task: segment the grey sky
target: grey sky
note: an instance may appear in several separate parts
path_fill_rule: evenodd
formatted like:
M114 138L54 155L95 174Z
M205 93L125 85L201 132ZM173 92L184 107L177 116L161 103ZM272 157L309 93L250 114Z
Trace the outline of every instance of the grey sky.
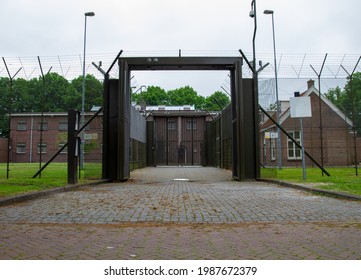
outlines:
M175 50L179 49L196 51L219 50L236 50L241 49L248 53L252 52L253 21L249 16L252 0L172 0L55 0L0 0L1 43L0 48L0 57L15 57L71 55L81 54L83 46L84 12L91 11L95 12L95 17L88 19L87 54L116 53L121 49L132 51ZM258 29L257 34L257 53L273 54L271 17L263 14L263 9L271 9L275 11L277 53L300 54L325 54L326 52L336 54L361 54L360 16L361 4L360 0L301 0L296 1L284 0L257 0ZM140 84L162 84L162 79L166 87L175 87L188 81L190 85L200 83L209 85L214 83L213 89L217 91L226 77L224 73L200 75L196 78L188 73L176 75L175 74L155 74L138 73L136 78Z

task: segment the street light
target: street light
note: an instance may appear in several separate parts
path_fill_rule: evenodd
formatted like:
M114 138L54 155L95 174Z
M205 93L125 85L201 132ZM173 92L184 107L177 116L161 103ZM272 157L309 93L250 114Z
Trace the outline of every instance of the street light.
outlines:
M256 5L256 0L252 0L251 5L251 12L250 10L249 16L254 19L254 26L253 43L253 60L252 67L253 65L253 70L256 71L256 48L255 44L257 28L257 22ZM257 74L256 76L255 74L253 78L255 82L256 77L257 79ZM256 73L255 71L254 74ZM255 91L256 93L256 90Z
M85 114L84 110L85 102L85 66L86 46L86 39L87 21L87 17L91 17L95 16L95 12L87 12L83 15L85 16L84 35L84 43L83 62L83 68L82 87L82 102L81 121L81 125L84 126L85 122ZM83 169L84 161L84 134L82 133L81 141L80 158L80 169Z
M280 107L278 89L277 63L276 52L275 34L274 21L274 11L272 10L264 10L264 14L267 15L272 15L272 22L273 38L274 58L275 79L276 92L277 116L277 123L281 122L280 121L280 116L281 112L280 111ZM277 140L278 158L278 168L282 170L282 151L281 136L281 132L279 127L277 127L277 132L278 136Z

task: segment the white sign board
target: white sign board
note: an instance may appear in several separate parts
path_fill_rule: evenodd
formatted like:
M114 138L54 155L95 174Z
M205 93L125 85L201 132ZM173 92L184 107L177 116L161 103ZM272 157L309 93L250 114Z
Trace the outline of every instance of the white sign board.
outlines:
M312 117L311 104L311 102L310 97L291 97L290 100L290 108L291 118L295 118Z
M278 133L276 132L265 132L265 139L277 139L278 137Z

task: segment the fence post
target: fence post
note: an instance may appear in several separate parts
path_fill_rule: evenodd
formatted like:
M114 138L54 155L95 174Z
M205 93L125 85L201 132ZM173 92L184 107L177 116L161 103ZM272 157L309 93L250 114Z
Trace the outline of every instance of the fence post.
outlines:
M68 112L68 184L76 184L78 180L78 159L79 153L80 139L78 136L79 125L80 121L80 112L71 108Z

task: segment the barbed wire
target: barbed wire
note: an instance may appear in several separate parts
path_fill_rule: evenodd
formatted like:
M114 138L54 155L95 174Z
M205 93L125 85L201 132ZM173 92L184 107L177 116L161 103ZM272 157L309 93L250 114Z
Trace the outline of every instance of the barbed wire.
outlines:
M319 71L322 66L324 54L279 54L277 57L278 79L317 78L310 65ZM39 56L44 69L48 69L52 68L51 72L57 73L70 80L82 75L82 64L83 58L80 54L77 55L67 55ZM124 51L120 57L177 57L180 55L186 57L195 57L199 56L208 57L240 57L239 51L233 50L214 50L210 51L198 50L163 50L161 51ZM351 72L360 56L360 54L328 54L328 56L323 69L322 78L347 78L347 73L342 69L341 65ZM22 68L16 77L27 79L38 78L41 74L37 57L5 57L10 73L15 73L20 67ZM101 61L103 69L108 69L116 56L116 53L100 53L86 55L86 73L92 75L101 80L105 77L92 65L92 61L97 64ZM271 63L259 75L260 79L274 78L273 54L269 53L257 53L257 60L263 63ZM252 77L252 73L245 63L243 66L243 77ZM0 64L0 77L5 77L8 75L4 63ZM118 73L118 66L116 63L110 73L110 77L117 77ZM356 72L361 71L361 64L356 68ZM250 60L252 53L245 53Z

